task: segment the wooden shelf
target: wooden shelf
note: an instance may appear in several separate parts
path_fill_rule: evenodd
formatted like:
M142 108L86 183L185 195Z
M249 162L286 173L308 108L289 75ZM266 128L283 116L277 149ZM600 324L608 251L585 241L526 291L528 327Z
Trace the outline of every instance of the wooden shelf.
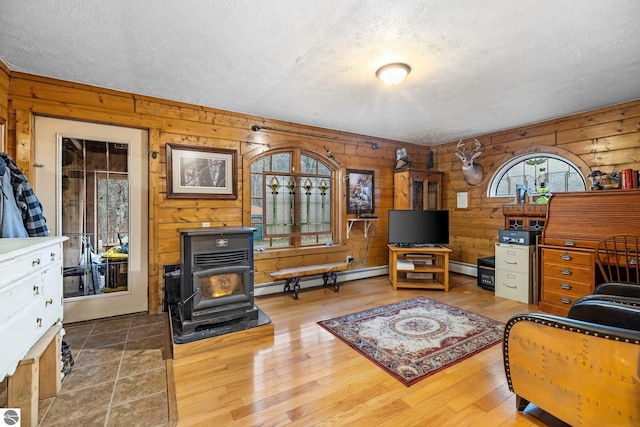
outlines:
M346 238L349 239L350 232L354 223L359 222L364 222L364 238L367 238L369 230L372 228L374 222L379 220L376 218L348 218L347 223Z
M393 245L389 244L389 277L394 289L403 288L440 289L446 292L449 290L449 270L448 265L450 249L442 247L400 248Z

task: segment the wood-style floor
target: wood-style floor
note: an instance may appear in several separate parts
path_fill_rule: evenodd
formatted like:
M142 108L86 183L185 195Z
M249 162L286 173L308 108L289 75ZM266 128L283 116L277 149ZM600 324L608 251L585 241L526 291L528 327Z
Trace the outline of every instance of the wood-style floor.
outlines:
M523 414L516 411L514 395L508 390L503 368L501 345L497 345L409 387L405 386L331 334L317 325L317 321L363 310L421 295L504 322L514 314L538 310L536 305L528 305L497 297L491 292L478 288L474 277L452 274L450 292L408 289L393 290L386 276L343 283L339 293L335 293L328 287L301 291L298 301L282 294L256 298L257 305L275 322L275 336L173 361L179 426L413 426L559 426L564 424L532 406Z

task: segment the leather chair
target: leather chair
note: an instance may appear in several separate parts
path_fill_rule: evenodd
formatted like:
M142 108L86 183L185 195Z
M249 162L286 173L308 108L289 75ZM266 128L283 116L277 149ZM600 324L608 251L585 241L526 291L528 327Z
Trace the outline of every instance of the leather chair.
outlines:
M504 367L510 390L516 394L516 407L521 412L530 402L559 419L571 425L618 426L640 426L640 286L617 283L601 285L597 288L596 293L577 300L570 310L567 318L543 313L527 313L514 316L506 323L503 344ZM623 295L615 295L605 292L616 292Z

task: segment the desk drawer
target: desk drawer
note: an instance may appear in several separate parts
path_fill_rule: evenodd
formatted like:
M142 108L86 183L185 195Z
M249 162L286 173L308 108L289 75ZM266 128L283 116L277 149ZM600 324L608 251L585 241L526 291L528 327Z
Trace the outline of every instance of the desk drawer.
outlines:
M549 263L564 265L573 265L580 266L591 269L594 264L594 258L593 253L556 249L550 249L544 248L542 251L542 261L544 264Z
M545 288L542 293L542 302L564 309L568 311L575 301L583 295L570 294L561 292L556 292L549 290Z
M581 283L591 285L594 280L594 268L585 268L571 265L542 264L542 275L546 283L547 277L556 278L574 283Z
M593 293L593 286L589 283L582 283L564 279L566 278L556 277L550 277L544 276L544 290L566 295L575 298Z

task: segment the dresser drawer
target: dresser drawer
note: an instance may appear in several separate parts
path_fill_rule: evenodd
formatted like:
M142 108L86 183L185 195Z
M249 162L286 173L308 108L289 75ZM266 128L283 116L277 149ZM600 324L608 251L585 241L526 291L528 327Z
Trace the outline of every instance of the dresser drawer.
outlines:
M546 248L542 250L542 263L549 263L565 265L573 265L582 266L588 268L592 268L594 264L594 258L593 253L558 249L548 249Z
M527 273L521 273L496 269L495 274L495 295L501 297L525 303L531 303L532 298L531 297L532 290L530 285L529 276Z
M0 286L5 285L15 280L25 276L41 268L42 261L40 252L34 252L34 253L22 255L9 262L5 262L0 265Z
M0 286L5 285L19 278L27 275L46 267L51 263L62 260L62 245L58 244L36 250L31 253L18 256L14 259L0 264Z
M35 274L30 276L20 279L11 284L4 287L0 293L0 318L7 321L13 317L18 311L23 311L26 306L41 297L42 290L42 286L40 274Z
M13 375L18 362L25 356L31 347L51 325L45 327L41 319L36 313L38 313L39 300L33 300L30 304L24 306L13 316L11 320L0 324L0 336L3 340L3 344L0 347L0 374L4 374Z

